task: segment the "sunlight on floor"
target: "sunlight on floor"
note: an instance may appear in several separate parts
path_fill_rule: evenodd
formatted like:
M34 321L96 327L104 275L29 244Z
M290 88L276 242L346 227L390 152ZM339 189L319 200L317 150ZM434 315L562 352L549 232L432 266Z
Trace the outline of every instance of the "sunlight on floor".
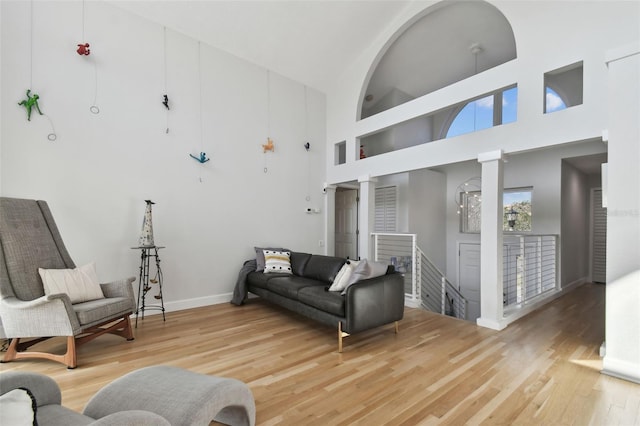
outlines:
M602 370L602 360L581 360L577 359L575 360L571 360L569 361L580 366L586 367L593 370L600 371Z

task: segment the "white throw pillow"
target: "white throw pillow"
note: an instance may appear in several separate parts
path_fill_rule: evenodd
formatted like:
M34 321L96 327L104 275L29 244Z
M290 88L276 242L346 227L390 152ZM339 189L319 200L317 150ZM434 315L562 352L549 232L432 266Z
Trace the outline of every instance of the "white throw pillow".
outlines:
M283 251L264 250L265 266L264 273L277 273L292 274L292 270L290 262L290 252Z
M350 286L362 280L378 277L386 274L387 269L388 265L383 262L367 261L369 260L363 258L353 272L347 284L344 288L341 294L346 294L346 289Z
M353 272L357 267L360 261L347 260L347 261L343 266L336 276L332 284L329 289L329 291L341 291L345 289L352 276Z
M72 303L79 303L91 300L105 298L100 286L95 267L95 261L88 264L74 269L45 269L39 268L38 270L43 282L44 290L46 295L65 293L70 297Z
M29 426L37 424L35 419L36 403L32 393L27 388L16 388L0 396L0 424L5 425L18 426L27 425Z

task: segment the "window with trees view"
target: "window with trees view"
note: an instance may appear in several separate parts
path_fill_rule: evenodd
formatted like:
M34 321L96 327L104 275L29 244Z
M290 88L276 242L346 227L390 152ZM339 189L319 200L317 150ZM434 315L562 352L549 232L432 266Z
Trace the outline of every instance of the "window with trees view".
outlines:
M510 232L531 232L532 228L532 187L522 188L505 189L503 193L503 230ZM461 227L461 232L466 233L479 233L481 225L481 209L482 199L480 191L460 192L461 201L460 203L461 209L460 213ZM514 226L510 227L507 214L512 210L517 213Z

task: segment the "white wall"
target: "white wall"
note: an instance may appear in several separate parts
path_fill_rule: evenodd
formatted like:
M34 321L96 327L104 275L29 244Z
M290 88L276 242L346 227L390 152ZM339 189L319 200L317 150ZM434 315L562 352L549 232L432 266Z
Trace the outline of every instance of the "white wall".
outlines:
M606 96L606 68L603 63L604 52L612 46L638 39L640 31L637 24L637 3L620 1L598 2L491 2L502 11L513 27L518 49L517 59L437 91L360 121L356 121L361 92L375 59L396 31L417 14L428 8L437 2L420 2L410 3L403 14L389 24L353 64L345 69L344 73L327 94L327 133L329 146L346 139L348 156L346 166L333 167L333 150L328 150L328 182L335 183L349 181L366 174L376 176L477 159L477 154L501 149L507 154L599 137L606 126L606 105L602 101ZM437 111L457 103L514 83L518 85L518 118L517 122L454 138L436 141L360 161L355 160L357 138L412 118ZM584 61L584 104L559 113L543 114L543 73L580 61Z
M640 170L638 166L640 162L640 107L640 44L637 40L631 44L618 47L607 54L610 81L608 103L610 109L609 124L607 238L606 343L606 354L603 361L604 372L640 383L640 308L640 242ZM640 12L635 17L640 18Z
M446 228L445 224L446 218L446 176L442 173L431 170L424 169L409 173L409 196L410 200L409 211L409 229L411 233L416 233L418 245L426 255L441 271L445 272L447 255L446 248L441 242L446 241Z
M137 244L146 198L158 203L152 208L156 243L168 247L161 252L165 282L164 293L170 309L228 300L243 260L252 257L254 245L278 244L300 251L319 252L318 241L324 237L324 214L305 214L306 207L320 208L323 204L322 184L325 179L325 95L308 88L305 108L305 86L270 72L270 109L267 105L267 70L202 44L199 51L198 41L167 30L167 87L171 109L168 114L161 102L165 83L163 68L163 28L103 2L86 2L85 40L91 44L91 56L81 57L74 51L81 40L82 2L33 2L33 90L41 96L40 106L47 117L35 116L28 123L24 109L16 105L30 85L29 2L3 1L2 6L2 109L0 191L2 196L47 199L72 257L79 265L96 259L100 278L106 280L138 274L139 253L129 248ZM202 165L187 156L203 151L213 160ZM96 74L100 115L91 114ZM261 146L269 135L275 142L275 152L263 154ZM58 137L54 143L47 140L50 117ZM306 140L312 144L309 153L302 147ZM170 133L165 134L168 119Z
M561 285L565 286L571 283L588 279L589 274L590 232L589 226L590 222L590 194L589 177L566 161L562 161L561 172L561 255L562 262L561 269Z
M564 213L562 198L562 159L567 158L604 152L607 146L600 141L578 143L510 156L504 166L504 189L533 186L532 203L532 234L559 234L561 246L566 242L562 232L562 215L567 214L566 220L574 219L571 215L580 213L580 208L573 208ZM456 188L467 179L481 175L481 166L476 160L437 168L446 174L446 192L447 266L446 273L452 283L458 283L457 247L459 242L480 242L480 234L461 233L459 217L456 211ZM588 198L586 208L577 220L588 222ZM572 192L566 200L571 200L576 195ZM562 280L561 285L572 282ZM576 238L571 233L567 238ZM588 242L588 233L585 228L586 236Z

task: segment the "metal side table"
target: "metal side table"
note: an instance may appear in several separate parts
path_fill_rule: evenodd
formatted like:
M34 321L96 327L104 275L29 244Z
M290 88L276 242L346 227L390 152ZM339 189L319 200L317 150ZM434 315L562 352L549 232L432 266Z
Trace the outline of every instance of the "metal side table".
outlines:
M162 287L163 282L163 278L158 250L165 248L164 246L138 246L131 249L141 250L141 257L139 277L139 286L137 298L136 315L136 320L135 327L137 328L139 314L144 321L145 310L161 310L164 321L166 321ZM148 293L152 288L150 284L158 284L158 294L153 297L159 301L159 304L147 304L146 298ZM154 278L150 278L150 263L151 257L155 259L156 274Z

